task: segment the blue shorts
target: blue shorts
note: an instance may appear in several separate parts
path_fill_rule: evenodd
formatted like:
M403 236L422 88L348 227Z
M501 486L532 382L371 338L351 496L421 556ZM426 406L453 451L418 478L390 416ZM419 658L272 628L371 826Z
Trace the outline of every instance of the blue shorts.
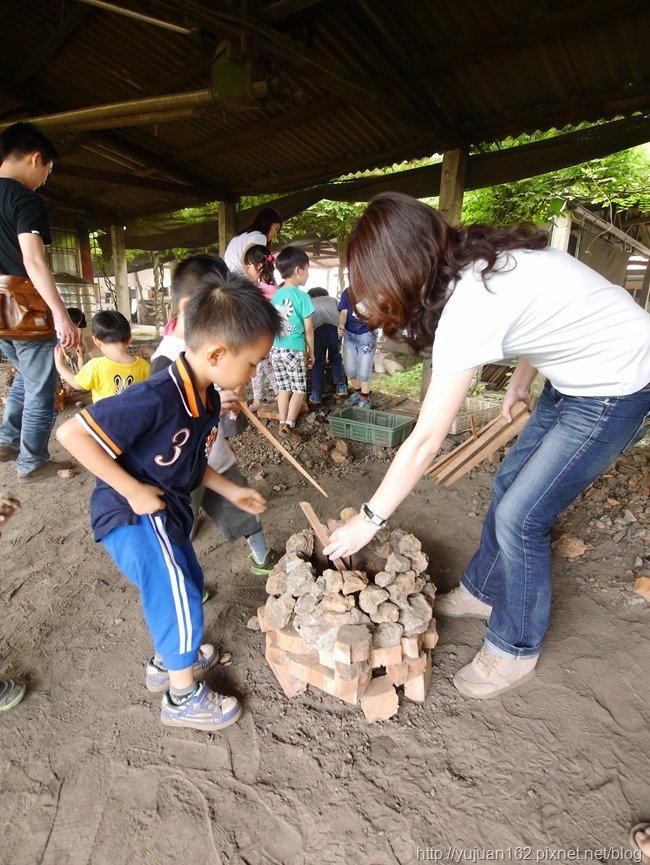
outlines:
M376 345L376 332L370 331L360 334L355 334L346 330L343 341L343 357L345 369L348 378L357 379L362 382L369 382L372 375Z
M144 615L156 650L169 670L180 670L189 667L196 661L203 634L203 617L202 598L204 577L191 543L177 545L168 538L162 515L140 516L137 524L120 526L111 530L101 541L120 570L140 591Z

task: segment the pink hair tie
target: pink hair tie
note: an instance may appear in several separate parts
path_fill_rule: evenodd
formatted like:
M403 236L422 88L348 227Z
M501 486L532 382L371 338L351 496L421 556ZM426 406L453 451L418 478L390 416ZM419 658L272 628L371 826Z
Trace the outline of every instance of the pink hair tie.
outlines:
M265 256L266 260L272 262L274 261L274 256L271 254Z

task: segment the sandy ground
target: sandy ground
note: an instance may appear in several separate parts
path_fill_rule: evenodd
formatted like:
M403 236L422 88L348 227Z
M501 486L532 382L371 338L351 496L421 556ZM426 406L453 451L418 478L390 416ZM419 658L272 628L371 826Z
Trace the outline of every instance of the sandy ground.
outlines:
M488 702L467 701L450 684L454 671L470 660L482 641L482 623L439 619L441 638L434 655L434 677L426 704L403 703L398 717L370 726L359 710L311 690L290 701L284 697L263 659L262 636L245 625L265 596L264 581L248 573L243 541L228 547L208 525L198 537L197 549L215 596L206 606L206 636L234 654L233 666L218 668L211 682L242 697L246 709L239 724L215 736L163 727L158 719L159 701L144 689L144 664L151 649L135 593L89 534L87 506L93 480L83 471L71 481L52 479L19 490L25 508L2 532L2 672L29 677L30 691L21 705L0 718L0 864L7 865L106 865L355 863L374 865L491 857L544 861L568 855L614 862L626 859L628 826L650 815L648 720L649 606L631 592L635 557L648 554L642 519L616 536L594 520L603 513L619 514L625 505L582 500L562 518L560 529L587 540L587 552L573 561L556 556L552 625L536 679L519 690ZM296 502L307 497L325 519L369 497L387 464L372 447L352 445L353 463L339 471L314 447L300 446L332 498L326 503L289 468L258 447L259 434L249 431L240 438L241 462L250 478L262 467L266 477L256 484L269 498L266 533L277 547L304 522ZM489 495L490 475L483 469L447 490L423 480L392 521L422 538L436 583L444 589L455 585L476 545ZM13 465L0 464L0 489L16 488ZM644 465L639 457L624 477L636 487ZM314 437L323 440L325 427L313 425Z

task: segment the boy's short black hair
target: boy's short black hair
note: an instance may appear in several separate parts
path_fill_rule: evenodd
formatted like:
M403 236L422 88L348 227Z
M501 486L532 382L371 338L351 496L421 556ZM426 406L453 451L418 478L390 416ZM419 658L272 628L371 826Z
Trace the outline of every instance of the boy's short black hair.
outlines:
M261 338L278 336L282 328L282 320L277 310L265 299L257 286L245 276L231 273L223 281L218 274L208 273L204 277L200 288L190 299L185 310L184 319L185 340L188 348L195 350L214 339L220 339L227 348L237 351L251 345Z
M308 290L309 297L316 298L321 297L325 297L329 296L328 291L323 287L315 287Z
M306 253L300 248L287 246L277 255L275 264L283 279L289 278L298 267L303 268L309 265L309 259Z
M1 133L1 143L2 159L9 157L19 159L31 153L36 152L40 154L42 162L46 165L58 159L59 153L53 142L31 123L19 122L8 127Z
M107 343L127 343L131 335L131 329L130 324L123 314L115 310L103 310L94 314L91 324L92 334L97 340Z
M80 308L72 307L68 307L67 310L69 316L74 325L80 328L87 328L87 323L84 312Z
M226 278L229 272L228 268L222 258L214 254L206 253L198 253L179 262L172 275L171 289L172 299L176 304L183 298L192 296L200 286L204 277L211 272L221 276L222 280Z

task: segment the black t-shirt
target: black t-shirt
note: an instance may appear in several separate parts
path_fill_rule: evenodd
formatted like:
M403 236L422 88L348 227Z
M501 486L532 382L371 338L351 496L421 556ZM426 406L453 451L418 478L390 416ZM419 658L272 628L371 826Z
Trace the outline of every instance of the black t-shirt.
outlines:
M15 179L0 177L0 273L10 275L27 276L18 239L18 234L33 233L40 235L45 245L51 243L51 238L47 213L43 200L35 193Z

